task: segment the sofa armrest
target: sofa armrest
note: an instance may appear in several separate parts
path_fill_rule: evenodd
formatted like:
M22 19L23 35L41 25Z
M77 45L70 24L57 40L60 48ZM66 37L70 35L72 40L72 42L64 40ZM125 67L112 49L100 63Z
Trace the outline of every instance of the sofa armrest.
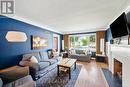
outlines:
M38 63L34 63L30 62L29 64L29 68L30 67L36 70L37 71L39 71L40 67Z
M39 69L39 64L37 63L32 62L28 61L20 61L19 65L23 66L27 66L32 68L36 70L37 72Z

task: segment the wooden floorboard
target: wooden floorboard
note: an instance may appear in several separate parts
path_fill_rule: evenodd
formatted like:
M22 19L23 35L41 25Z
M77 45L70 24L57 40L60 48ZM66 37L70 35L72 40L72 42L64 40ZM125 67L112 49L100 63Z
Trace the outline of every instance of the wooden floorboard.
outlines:
M106 81L106 80L101 69L102 68L108 68L108 65L104 63L102 63L96 62L92 60L90 63L84 62L78 62L77 64L83 65L82 66L82 68L79 75L75 85L75 87L109 87L107 82Z

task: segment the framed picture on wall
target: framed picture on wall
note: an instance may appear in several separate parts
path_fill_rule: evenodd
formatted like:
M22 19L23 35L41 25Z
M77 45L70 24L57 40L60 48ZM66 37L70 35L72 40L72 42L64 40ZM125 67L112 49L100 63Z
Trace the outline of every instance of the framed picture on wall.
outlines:
M44 37L34 36L32 34L31 39L31 48L34 49L40 49L44 47L47 47L48 45L48 39Z

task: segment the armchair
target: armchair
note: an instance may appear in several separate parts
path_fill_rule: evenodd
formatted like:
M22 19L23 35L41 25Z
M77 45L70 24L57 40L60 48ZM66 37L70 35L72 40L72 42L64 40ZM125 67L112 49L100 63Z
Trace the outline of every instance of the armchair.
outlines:
M35 80L34 82L29 74L28 76L26 76L15 81L5 84L4 85L2 79L0 79L0 87L36 87L36 85Z

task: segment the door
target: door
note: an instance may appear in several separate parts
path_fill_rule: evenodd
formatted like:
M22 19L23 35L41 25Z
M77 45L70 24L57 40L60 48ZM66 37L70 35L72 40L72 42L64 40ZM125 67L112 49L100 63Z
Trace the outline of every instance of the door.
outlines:
M58 37L54 37L54 42L55 46L54 46L57 51L58 49Z

